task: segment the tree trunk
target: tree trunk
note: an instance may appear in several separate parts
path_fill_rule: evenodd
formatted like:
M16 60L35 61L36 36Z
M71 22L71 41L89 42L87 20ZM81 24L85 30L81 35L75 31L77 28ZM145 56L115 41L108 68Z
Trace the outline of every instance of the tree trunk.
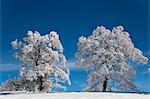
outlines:
M106 92L107 87L108 79L106 76L105 79L103 83L103 87L102 92Z
M38 89L40 90L38 91L42 91L44 87L43 86L43 77L41 76L39 76L37 80L38 85L39 85Z

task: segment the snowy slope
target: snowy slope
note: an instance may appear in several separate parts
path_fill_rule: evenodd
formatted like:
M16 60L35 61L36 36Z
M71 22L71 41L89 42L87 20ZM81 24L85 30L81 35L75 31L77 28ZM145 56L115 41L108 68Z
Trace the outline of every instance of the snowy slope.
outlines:
M74 92L70 93L56 93L40 94L24 94L8 95L2 95L1 94L0 99L150 99L150 94L135 94L119 93L106 93L90 92Z

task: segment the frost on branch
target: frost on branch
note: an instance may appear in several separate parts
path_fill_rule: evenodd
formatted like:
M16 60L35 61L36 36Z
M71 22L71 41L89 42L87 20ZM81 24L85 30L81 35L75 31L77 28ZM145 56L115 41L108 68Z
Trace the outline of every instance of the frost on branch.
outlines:
M27 37L23 38L23 41L18 41L17 39L11 42L13 48L17 49L16 52L16 58L18 58L19 59L21 63L20 72L21 78L25 78L33 83L34 83L34 88L33 86L34 91L41 92L50 92L54 87L63 88L63 86L59 84L62 83L62 82L70 84L69 75L69 69L66 63L66 59L64 55L63 54L63 48L61 43L59 39L59 35L55 32L53 31L43 36L37 31L33 32L28 30Z
M88 67L90 71L90 73L87 80L89 85L89 87L85 89L88 91L109 91L115 89L122 89L135 90L136 88L132 81L136 74L136 71L133 65L140 64L147 64L148 60L148 58L142 55L142 52L138 49L134 47L134 45L131 40L128 32L124 31L124 28L121 26L114 27L111 31L102 26L96 26L98 27L94 30L92 35L86 38L86 37L81 36L77 45L78 47L78 51L76 54L77 61L76 64L80 66ZM112 86L112 82L116 82L116 84Z

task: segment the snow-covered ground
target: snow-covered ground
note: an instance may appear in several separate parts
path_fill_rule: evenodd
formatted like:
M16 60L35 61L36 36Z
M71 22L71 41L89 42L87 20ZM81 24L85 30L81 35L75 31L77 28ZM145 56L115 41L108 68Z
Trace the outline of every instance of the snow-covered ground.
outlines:
M55 93L39 94L27 94L21 93L23 94L9 95L0 95L0 99L150 99L150 94L131 94L127 93L129 94L125 93L107 93L91 92L69 92L71 93L67 92L69 93Z

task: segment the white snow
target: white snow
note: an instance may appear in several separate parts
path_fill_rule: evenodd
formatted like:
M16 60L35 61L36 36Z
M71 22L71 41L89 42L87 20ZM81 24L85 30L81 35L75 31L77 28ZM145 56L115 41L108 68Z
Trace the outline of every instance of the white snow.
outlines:
M150 94L138 94L122 93L104 93L100 92L102 93L98 92L70 92L66 93L55 93L39 94L25 94L21 93L23 94L9 95L2 95L1 94L0 99L150 99Z

